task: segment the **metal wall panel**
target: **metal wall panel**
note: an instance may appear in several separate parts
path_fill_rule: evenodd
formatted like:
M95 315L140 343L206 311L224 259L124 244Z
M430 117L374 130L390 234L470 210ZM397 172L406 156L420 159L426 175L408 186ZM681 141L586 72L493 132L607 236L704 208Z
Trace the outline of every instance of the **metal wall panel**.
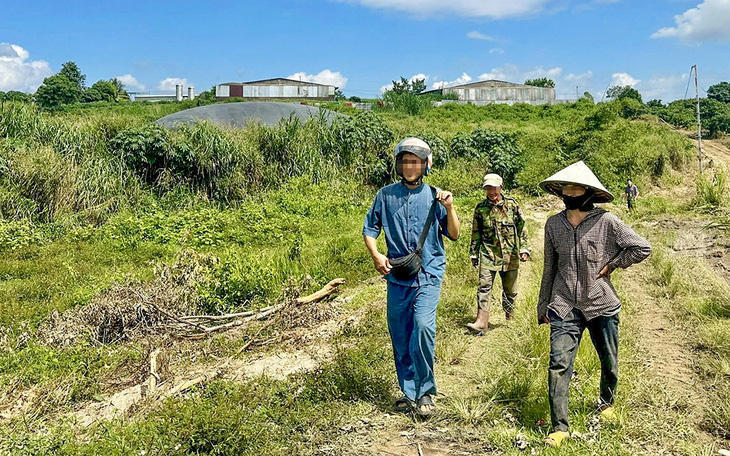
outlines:
M216 97L270 98L282 98L286 99L309 98L326 98L332 96L335 90L334 87L328 86L306 85L216 85Z
M457 95L459 100L463 101L472 102L476 104L501 103L513 104L518 103L542 104L550 102L556 99L554 89L534 87L505 87L483 88L463 88L455 87L444 89L443 94L453 93Z
M236 97L243 97L243 86L237 85L234 85L230 86L230 96L231 98Z

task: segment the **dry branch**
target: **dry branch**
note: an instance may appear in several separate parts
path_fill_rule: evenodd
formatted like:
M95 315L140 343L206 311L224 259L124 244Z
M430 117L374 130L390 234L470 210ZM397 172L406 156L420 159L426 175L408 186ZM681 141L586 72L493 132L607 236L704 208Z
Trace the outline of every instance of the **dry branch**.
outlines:
M320 301L326 297L338 291L338 287L346 282L344 278L338 278L331 281L324 287L318 291L312 294L296 300L297 304L302 304L315 303Z
M159 382L159 376L157 372L157 358L160 352L160 349L155 349L150 356L150 376L149 381L148 394L152 394L156 391L157 385L158 380Z
M183 326L178 326L172 325L172 327L186 333L183 337L190 338L195 338L216 332L228 330L243 325L252 321L259 321L267 319L273 314L280 311L286 307L286 303L275 306L269 306L261 309L257 312L252 311L216 316L201 315L184 317L179 318L167 315ZM331 281L320 290L310 295L295 300L297 305L316 303L338 291L340 286L345 283L345 279L339 278ZM200 320L217 321L231 319L236 318L236 320L221 324L216 326L208 327L190 321L195 319ZM192 331L184 325L190 325L195 327L198 331Z
M218 371L212 373L203 375L195 378L191 380L186 381L180 384L164 394L164 397L172 397L193 387L208 381L212 381L222 374Z

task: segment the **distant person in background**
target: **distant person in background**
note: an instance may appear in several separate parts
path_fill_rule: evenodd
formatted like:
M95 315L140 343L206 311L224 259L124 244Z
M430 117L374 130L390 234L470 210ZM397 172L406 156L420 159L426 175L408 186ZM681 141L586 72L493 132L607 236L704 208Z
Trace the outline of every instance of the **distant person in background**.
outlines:
M593 203L611 202L614 198L581 160L539 183L543 189L562 198L566 209L548 219L545 228L544 269L537 307L538 324L550 324L549 397L553 430L544 440L547 445L559 447L568 434L568 409L569 385L573 371L573 366L584 329L588 330L601 364L600 396L598 409L602 418L613 420L617 417L613 407L618 377L618 329L621 304L610 280L611 273L617 268L626 268L647 258L651 251L650 244L612 214L601 208L594 207Z
M488 174L484 176L482 187L486 190L486 198L476 206L473 219L470 255L472 265L479 268L479 285L477 293L477 317L475 322L466 324L467 328L480 335L489 328L491 294L497 272L502 282L502 306L507 320L513 320L516 294L516 286L520 262L528 261L530 253L527 247L527 232L522 211L514 199L506 197L502 194L503 178L496 174Z
M417 138L406 138L397 145L395 151L397 173L401 181L380 189L365 219L362 233L376 270L387 279L387 316L399 385L404 395L394 405L395 410L401 412L414 411L423 417L433 414L435 406L432 396L437 393L434 372L436 311L446 264L446 257L442 237L446 236L452 240L459 239L460 225L454 206L452 194L423 183L432 163L432 154L428 144ZM382 231L385 235L388 255L384 255L378 251L376 239Z
M625 194L629 211L634 209L634 201L638 198L639 192L637 186L632 183L631 179L628 179L626 188L625 189Z

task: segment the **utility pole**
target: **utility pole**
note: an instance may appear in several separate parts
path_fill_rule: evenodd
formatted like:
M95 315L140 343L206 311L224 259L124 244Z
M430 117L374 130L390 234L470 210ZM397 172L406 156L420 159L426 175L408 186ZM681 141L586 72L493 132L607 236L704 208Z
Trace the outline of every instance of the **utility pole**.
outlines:
M702 150L701 120L700 114L699 91L697 65L693 65L693 67L695 78L696 100L696 112L697 116L698 136L698 155L699 169L701 174L703 173L702 156L703 155Z

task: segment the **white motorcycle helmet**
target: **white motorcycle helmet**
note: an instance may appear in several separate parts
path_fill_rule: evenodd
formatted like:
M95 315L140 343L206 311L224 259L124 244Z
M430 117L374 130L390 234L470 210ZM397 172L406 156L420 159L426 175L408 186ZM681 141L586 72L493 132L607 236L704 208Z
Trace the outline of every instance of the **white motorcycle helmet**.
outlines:
M402 166L399 162L399 160L404 153L411 153L423 160L425 166L421 169L423 170L416 182L405 182L409 184L420 184L423 177L428 174L433 164L433 154L428 144L424 141L418 138L410 137L399 142L395 149L396 168L397 174L404 181Z

